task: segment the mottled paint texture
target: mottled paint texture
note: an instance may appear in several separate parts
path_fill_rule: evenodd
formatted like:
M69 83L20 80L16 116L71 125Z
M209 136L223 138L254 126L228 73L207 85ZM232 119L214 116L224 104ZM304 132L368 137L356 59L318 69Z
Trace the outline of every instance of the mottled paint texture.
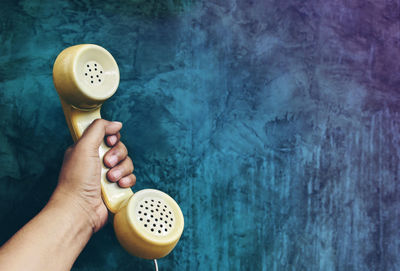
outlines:
M4 242L43 207L55 186L64 150L72 143L52 81L52 65L58 53L67 46L82 43L96 43L108 49L117 60L121 73L121 83L118 92L103 107L104 118L124 121L123 138L135 163L138 182L134 189L155 188L165 191L178 201L184 213L186 225L181 241L171 255L159 261L160 270L400 270L400 186L399 181L400 135L399 93L400 75L400 3L396 1L335 0L323 1L266 0L252 1L229 0L223 1L164 1L126 0L108 1L2 0L0 11L0 222L0 241ZM130 256L121 249L109 225L94 236L74 265L73 270L151 270L153 263Z

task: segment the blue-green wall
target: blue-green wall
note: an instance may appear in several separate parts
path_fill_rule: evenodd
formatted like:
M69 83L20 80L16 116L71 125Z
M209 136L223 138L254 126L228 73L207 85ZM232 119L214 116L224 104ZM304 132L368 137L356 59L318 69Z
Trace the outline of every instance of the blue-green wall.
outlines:
M250 1L118 0L114 1L2 0L0 10L0 240L4 242L43 207L55 186L64 150L72 143L52 80L52 65L58 53L67 46L83 43L96 43L108 49L117 60L121 73L120 89L103 107L104 118L125 122L122 135L136 166L137 184L133 189L156 188L165 191L177 200L184 213L186 225L181 241L171 255L159 261L160 270L400 270L400 186L399 182L400 132L399 98L400 68L400 42L399 3L394 1L334 0L327 1L261 0ZM131 257L120 248L109 225L94 236L72 270L152 270L152 262Z

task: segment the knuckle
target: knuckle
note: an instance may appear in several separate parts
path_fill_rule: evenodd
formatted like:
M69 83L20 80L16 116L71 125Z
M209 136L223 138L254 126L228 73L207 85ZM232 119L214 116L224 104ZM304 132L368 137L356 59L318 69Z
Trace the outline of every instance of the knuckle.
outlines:
M106 121L104 119L98 118L99 119L95 119L92 123L93 126L104 126Z
M127 182L130 187L133 183L133 181L132 177L128 177L128 182Z
M125 153L126 153L127 155L128 151L126 147L125 144L123 144L120 140L119 144L120 142L120 145L124 152Z
M129 176L130 180L130 184L131 186L135 184L136 182L136 176L132 174Z
M122 142L118 142L117 148L117 152L123 157L126 157L128 155L128 151L126 147Z
M134 166L132 160L131 161L130 157L125 158L127 159L127 161L129 172L132 172L134 170Z

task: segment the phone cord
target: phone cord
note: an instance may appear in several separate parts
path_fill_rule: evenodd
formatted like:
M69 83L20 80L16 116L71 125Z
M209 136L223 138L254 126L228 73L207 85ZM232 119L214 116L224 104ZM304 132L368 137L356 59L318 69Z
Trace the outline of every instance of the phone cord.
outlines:
M156 259L152 260L154 261L155 269L155 271L158 271L158 267L157 260Z

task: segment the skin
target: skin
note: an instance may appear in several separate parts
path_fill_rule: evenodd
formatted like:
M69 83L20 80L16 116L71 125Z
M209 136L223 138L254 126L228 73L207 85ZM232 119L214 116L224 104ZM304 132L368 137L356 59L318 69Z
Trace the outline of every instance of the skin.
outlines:
M40 213L31 220L0 248L0 270L70 270L74 262L93 234L102 228L107 220L108 212L101 198L100 178L101 166L98 150L101 143L104 139L109 147L113 147L104 156L104 164L111 169L107 173L108 181L117 182L122 187L130 187L135 184L136 178L132 173L134 168L125 146L120 140L120 130L123 125L119 122L110 122L99 118L93 122L78 141L65 152L64 160L59 177L58 184L49 201Z

